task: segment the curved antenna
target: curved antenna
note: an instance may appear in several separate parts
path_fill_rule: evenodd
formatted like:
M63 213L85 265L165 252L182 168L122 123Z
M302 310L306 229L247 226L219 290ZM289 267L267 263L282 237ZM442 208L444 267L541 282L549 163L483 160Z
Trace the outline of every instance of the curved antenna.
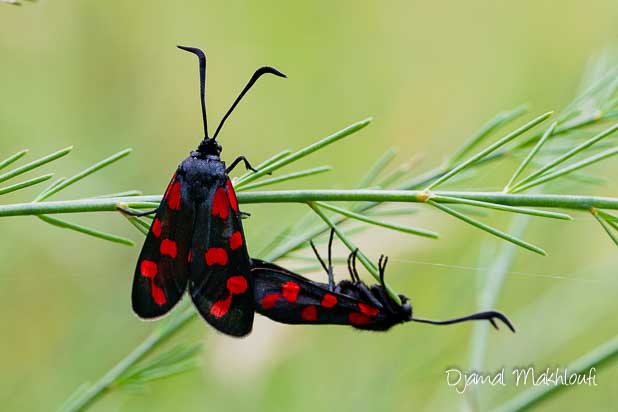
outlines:
M207 117L206 113L205 90L206 72L205 74L206 64L206 59L205 55L202 50L196 48L177 45L178 48L189 52L195 54L198 58L199 62L200 80L200 91L201 105L205 138L208 138Z
M419 318L412 318L411 320L416 322L423 323L438 325L446 325L464 322L474 320L486 320L490 321L494 328L499 329L497 324L494 318L501 320L512 332L515 332L515 328L507 317L503 314L499 312L495 311L487 311L485 312L480 312L472 314L468 316L439 321L435 320Z
M222 119L217 128L213 137L215 140L217 136L224 123L242 98L262 75L269 73L280 77L287 78L287 76L274 68L268 66L264 66L256 70L256 71L251 78Z

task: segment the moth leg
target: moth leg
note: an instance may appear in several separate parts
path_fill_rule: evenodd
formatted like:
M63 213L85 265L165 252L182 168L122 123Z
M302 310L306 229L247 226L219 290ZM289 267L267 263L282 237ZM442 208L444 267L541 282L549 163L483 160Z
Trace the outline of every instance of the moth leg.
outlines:
M393 314L397 314L401 309L392 299L387 293L385 288L374 285L371 289L373 293L386 309Z
M361 283L356 266L356 260L358 252L358 248L357 248L349 255L348 260L348 267L349 273L353 283Z
M379 259L378 264L380 283L381 288L376 286L372 287L372 291L377 294L380 301L385 303L388 308L393 314L397 313L396 310L399 305L396 304L388 294L386 290L386 286L384 278L385 276L385 269L388 261L388 257L382 254Z
M379 308L383 308L384 306L380 300L376 297L365 283L361 282L360 281L357 285L359 291L362 299L363 298L364 298L375 306Z
M331 228L328 246L328 269L327 271L328 275L328 279L329 289L331 292L334 291L335 286L333 269L332 260L332 245L335 231Z
M388 261L388 257L384 255L381 255L378 262L379 275L381 286L386 289L385 280L384 282L385 273L385 269Z
M229 174L241 161L244 162L245 168L254 172L257 172L258 170L252 167L248 160L244 156L240 155L242 156L237 157L226 170L226 174Z
M127 215L135 217L140 217L155 214L158 210L159 209L155 209L150 211L140 212L136 212L132 210L118 206L116 206L116 209L122 213L126 215Z
M334 283L332 269L332 265L329 267L327 267L324 261L317 250L313 241L310 241L310 245L313 251L316 256L322 267L326 272L328 276L329 282L329 290L332 291L334 290Z

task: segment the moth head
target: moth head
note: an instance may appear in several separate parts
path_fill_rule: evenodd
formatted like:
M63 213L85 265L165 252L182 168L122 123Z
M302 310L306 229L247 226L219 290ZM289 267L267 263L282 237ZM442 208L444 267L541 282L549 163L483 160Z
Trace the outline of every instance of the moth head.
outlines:
M205 137L202 141L198 147L197 151L205 155L212 155L219 156L222 150L222 146L213 138Z

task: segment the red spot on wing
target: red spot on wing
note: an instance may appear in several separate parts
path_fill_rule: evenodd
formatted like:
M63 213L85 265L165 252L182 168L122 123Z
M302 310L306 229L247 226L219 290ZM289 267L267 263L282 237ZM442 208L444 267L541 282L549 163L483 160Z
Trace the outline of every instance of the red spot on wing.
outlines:
M192 251L190 248L189 250L187 260L189 263L191 260L192 255Z
M179 181L176 181L172 186L170 192L169 190L168 199L168 207L173 210L180 210L181 189L181 185Z
M177 246L175 241L168 239L164 239L161 241L160 248L160 252L162 255L166 255L175 258L177 254Z
M167 301L163 289L159 288L155 283L153 278L151 282L151 294L153 298L153 299L158 305L162 305L166 303Z
M348 318L350 324L355 325L366 325L372 323L372 319L360 313L354 312L350 312Z
M149 260L143 260L140 265L140 272L142 276L149 278L154 278L157 274L158 272L157 263Z
M218 216L222 219L227 219L229 212L229 207L228 200L226 196L225 191L223 187L219 187L215 192L212 204L211 212L212 216Z
M291 281L287 281L289 282L284 283L282 287L282 294L285 299L290 302L295 302L297 299L298 294L300 290L300 286L295 282Z
M166 189L166 191L163 198L166 199L167 199L168 196L174 181L175 181L176 173L174 173L174 175L172 177L171 182Z
M230 305L232 300L232 295L229 295L226 299L220 300L214 303L210 310L211 315L212 315L217 318L219 318L225 315L229 310Z
M372 306L362 303L358 303L358 306L361 313L367 316L372 317L376 316L379 312L379 309L376 308Z
M263 309L270 309L274 307L281 296L281 294L277 293L273 293L263 297L260 303Z
M205 254L205 259L208 266L213 266L211 265L218 264L224 267L227 263L228 259L227 252L222 248L213 248L208 249Z
M302 310L301 315L302 319L308 321L313 321L317 320L317 310L316 306L311 305L306 307Z
M328 293L326 294L325 294L321 302L321 305L326 308L330 308L334 307L337 303L337 299L335 295Z
M226 284L228 291L232 294L241 294L247 291L248 283L244 276L240 275L236 275L231 277L227 280Z
M159 219L157 218L155 218L153 222L151 230L155 237L159 238L161 234L161 223Z
M235 212L238 212L238 205L234 190L231 182L228 178L226 185L227 185L227 192L229 200L230 205Z
M229 241L231 250L235 250L242 246L243 242L242 235L240 231L236 231L232 233L232 234Z

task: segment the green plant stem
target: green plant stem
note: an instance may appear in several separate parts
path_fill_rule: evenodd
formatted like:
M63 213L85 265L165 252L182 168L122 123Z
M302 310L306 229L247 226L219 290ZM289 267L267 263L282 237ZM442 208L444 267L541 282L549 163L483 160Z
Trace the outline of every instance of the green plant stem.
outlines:
M480 311L491 310L496 306L508 273L512 266L519 249L513 243L503 243L497 253L492 253L491 263L489 267L479 268L479 273L483 286L479 294L477 309ZM469 361L470 369L479 371L484 370L487 344L490 331L489 325L482 323L476 323L473 328L469 349ZM530 221L530 216L524 215L517 215L511 221L508 232L512 236L518 238L523 237ZM472 400L474 405L473 410L481 410L480 390L479 386L475 386ZM483 261L482 266L486 266Z
M534 386L528 389L494 410L494 412L517 412L526 410L545 400L554 394L570 387L561 385L544 385L542 386ZM566 368L572 373L583 373L587 371L591 368L600 369L613 361L618 353L618 335L578 359Z
M192 307L188 306L183 310L176 309L180 313L161 326L157 328L140 344L128 355L79 396L76 397L59 410L63 412L71 412L83 410L94 401L108 391L116 380L121 376L131 367L148 354L161 343L170 337L179 329L189 321L195 318L196 313Z
M242 192L237 194L238 200L242 204L263 203L303 203L319 201L359 201L384 202L423 203L428 197L427 192L416 190L282 190L284 191ZM577 210L588 210L592 208L618 210L618 198L594 196L562 195L554 194L507 194L499 192L434 191L432 195L472 200L509 206L559 208ZM151 207L158 204L162 198L159 194L149 196L136 196L120 198L92 199L94 198L65 201L49 201L37 203L22 203L6 205L0 205L0 217L63 213L99 212L108 211L116 212L116 206L122 203L129 204L133 207ZM444 201L439 203L454 203L451 201Z

